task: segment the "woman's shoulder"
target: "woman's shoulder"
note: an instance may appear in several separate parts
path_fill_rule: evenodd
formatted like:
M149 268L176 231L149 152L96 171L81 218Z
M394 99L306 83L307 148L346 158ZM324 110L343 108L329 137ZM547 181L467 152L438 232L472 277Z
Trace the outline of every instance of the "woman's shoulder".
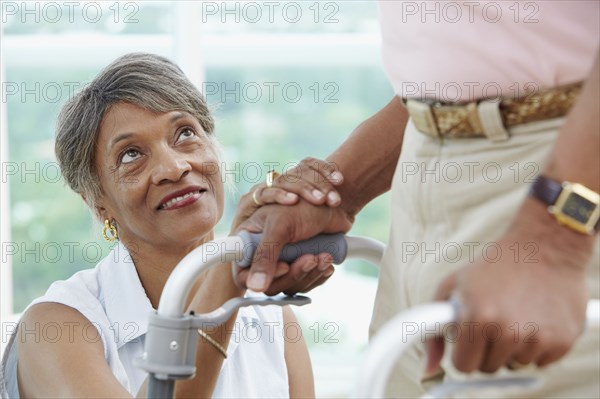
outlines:
M26 308L18 323L18 328L33 328L42 331L58 328L61 332L78 327L83 327L91 335L97 332L105 345L105 326L111 324L104 306L103 281L102 277L103 269L110 265L110 255L98 263L94 268L86 269L77 272L67 279L55 281L50 285L45 294L33 300ZM87 329L92 325L96 328ZM34 327L24 327L28 325Z
M7 377L5 383L7 392L18 392L26 397L50 394L55 397L70 396L84 397L91 392L100 392L100 383L107 392L111 391L124 393L124 386L118 381L107 357L107 342L100 327L77 309L58 302L40 302L30 307L23 315L8 347L9 354L1 366ZM19 366L19 382L16 377L17 362ZM65 384L65 379L70 379L69 383Z
M59 302L38 302L29 306L19 320L17 327L11 335L3 357L0 369L0 391L4 397L14 397L18 398L21 393L25 395L31 394L32 385L20 386L17 381L17 363L22 364L25 370L36 375L44 372L45 368L54 369L57 364L68 364L75 353L85 353L100 359L104 357L103 343L89 319L76 309Z
M34 340L41 338L52 341L52 335L61 336L63 331L85 328L89 326L93 325L93 321L88 318L81 312L78 309L61 302L43 301L32 304L23 314L18 323L18 327L23 331L16 330L16 334L26 336L29 334L34 336Z
M53 282L44 295L32 301L25 310L10 338L0 369L0 380L4 377L4 384L0 381L0 391L4 396L6 392L16 392L16 361L29 363L31 371L39 367L35 361L37 355L47 359L63 359L66 363L81 356L91 359L105 360L104 371L116 377L120 384L128 390L132 389L127 371L119 358L119 348L146 332L146 318L151 306L137 275L135 267L124 247L120 244L93 268L79 271L67 279ZM67 365L64 372L77 374L80 370ZM138 340L129 353L138 350ZM132 336L132 326L136 331Z
M44 295L33 300L27 308L43 303L49 302L62 304L77 310L93 322L99 322L96 318L104 313L103 305L106 287L111 283L110 279L111 271L117 270L123 262L118 254L121 250L121 245L118 245L104 258L95 267L82 270L77 272L70 277L64 280L59 280L52 283Z
M66 307L75 309L81 313L92 322L99 322L98 317L102 315L102 291L101 282L99 278L100 263L95 268L83 270L76 273L67 279L53 282L44 295L33 300L27 308L25 314L31 309L36 308L40 308L62 309ZM33 312L34 315L39 315L39 312Z
M86 341L92 341L102 343L104 347L104 354L107 355L106 338L107 331L104 326L110 324L102 303L101 288L97 278L97 264L96 268L84 270L76 273L68 279L53 282L44 295L33 300L28 306L19 320L16 334L24 335L31 331L46 340L53 334L57 336L70 335L83 336ZM21 343L26 342L20 339Z

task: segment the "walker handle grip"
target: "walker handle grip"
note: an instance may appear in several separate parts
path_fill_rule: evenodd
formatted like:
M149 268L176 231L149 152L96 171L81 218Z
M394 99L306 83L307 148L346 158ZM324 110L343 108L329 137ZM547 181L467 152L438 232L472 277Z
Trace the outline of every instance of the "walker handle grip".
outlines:
M337 233L335 234L323 234L315 236L309 239L288 244L283 247L280 255L279 260L288 263L292 262L302 255L309 254L316 255L322 253L329 253L333 258L333 264L341 264L346 258L348 250L348 246L344 233ZM238 236L243 240L243 249L241 257L236 263L239 267L244 268L250 266L256 250L262 237L262 233L252 233L245 231L239 231Z

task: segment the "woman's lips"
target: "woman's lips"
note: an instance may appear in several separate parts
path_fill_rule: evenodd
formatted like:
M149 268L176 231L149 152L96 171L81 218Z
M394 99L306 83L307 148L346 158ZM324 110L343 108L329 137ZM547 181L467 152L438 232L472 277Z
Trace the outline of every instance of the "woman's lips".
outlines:
M185 194L171 199L165 203L159 206L158 210L172 210L182 208L192 204L196 202L207 190L199 190L191 191Z

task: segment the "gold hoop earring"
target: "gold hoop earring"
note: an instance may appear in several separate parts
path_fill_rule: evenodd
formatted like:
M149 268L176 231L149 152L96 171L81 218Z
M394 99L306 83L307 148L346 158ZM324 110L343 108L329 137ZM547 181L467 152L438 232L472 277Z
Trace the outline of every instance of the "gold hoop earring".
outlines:
M109 220L105 218L104 226L102 231L104 239L109 242L113 242L117 240L118 240L118 233L116 228L114 224L114 220L109 222ZM110 231L110 236L109 234Z

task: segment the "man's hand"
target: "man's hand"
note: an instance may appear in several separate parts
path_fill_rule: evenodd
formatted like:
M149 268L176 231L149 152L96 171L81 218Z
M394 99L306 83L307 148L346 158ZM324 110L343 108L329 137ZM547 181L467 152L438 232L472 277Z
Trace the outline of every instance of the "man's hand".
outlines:
M576 233L560 225L547 213L544 205L528 198L512 227L498 242L501 251L494 262L481 260L460 270L444 280L438 288L436 299L443 300L454 294L460 305L458 324L460 332L453 341L455 345L452 356L453 364L459 371L466 372L477 370L485 372L496 372L501 366L533 363L539 366L544 366L559 359L567 353L583 329L588 297L585 280L585 267L593 248L593 238ZM444 341L440 339L428 342L428 357L426 374L430 375L435 372L443 355Z
M273 205L265 206L259 209L248 219L239 226L238 230L247 230L251 232L264 232L261 242L257 248L250 270L240 270L236 278L237 283L256 291L265 291L269 296L281 292L290 293L305 292L319 285L333 273L333 269L320 270L325 263L330 264L331 260L324 254L313 260L320 266L309 273L304 270L309 268L305 261L298 265L293 264L289 272L273 281L278 264L277 260L282 248L286 244L306 239L321 233L347 232L352 227L353 219L339 207L333 208L326 206L315 206L302 200L298 204L291 206Z

